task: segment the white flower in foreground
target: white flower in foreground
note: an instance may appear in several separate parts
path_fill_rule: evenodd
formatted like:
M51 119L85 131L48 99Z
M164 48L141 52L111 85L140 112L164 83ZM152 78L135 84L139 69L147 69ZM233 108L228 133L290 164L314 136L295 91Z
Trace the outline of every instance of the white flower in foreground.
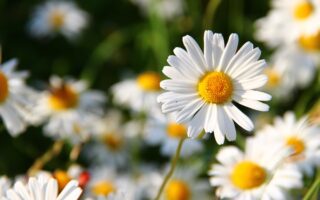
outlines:
M254 127L253 122L233 104L233 101L250 108L261 111L267 111L269 106L259 101L267 101L271 99L270 95L256 90L264 85L267 81L267 77L262 73L266 64L264 60L258 60L261 52L258 48L253 48L253 44L249 42L245 43L237 52L238 40L237 34L231 34L228 42L225 46L224 40L221 34L214 34L210 31L206 31L204 35L204 53L200 48L193 38L187 35L182 39L187 51L181 48L174 48L175 55L168 58L168 62L171 66L164 66L163 73L171 79L165 80L161 82L160 86L168 92L162 94L158 97L158 101L162 103L162 111L165 113L175 112L177 114L176 123L188 123L188 136L193 138L198 136L203 129L207 132L213 132L216 140L218 144L223 144L225 137L229 140L236 140L236 132L233 120L243 128L248 131L252 131Z
M60 33L70 39L72 39L79 34L82 29L86 26L88 22L88 18L87 13L79 9L77 5L73 2L67 1L48 1L42 5L38 6L33 14L29 27L31 34L37 37L52 36L59 32Z
M50 79L50 90L44 92L38 101L38 105L36 109L39 114L49 119L49 122L45 125L44 130L45 133L57 139L69 139L75 143L87 140L94 132L94 124L102 113L102 105L105 101L105 97L101 92L88 90L85 81L65 80L55 76Z
M216 194L218 197L238 200L242 199L253 200L281 200L292 199L288 197L288 190L296 188L302 187L302 174L292 165L282 165L283 161L290 152L289 149L285 149L280 145L276 143L266 145L264 140L252 139L248 139L246 145L245 153L235 147L225 147L220 150L216 157L220 164L213 164L209 172L211 185L217 187Z
M0 197L4 195L5 195L6 191L11 187L11 183L10 179L9 179L5 176L1 176L0 179Z
M175 154L176 150L181 139L187 138L187 126L185 125L176 123L173 116L170 115L166 117L165 116L161 119L157 119L151 118L146 122L145 129L146 133L145 137L148 144L153 145L161 145L161 153L166 156L171 156ZM186 139L182 147L181 152L181 157L188 157L194 154L198 153L203 150L203 146L201 142L195 139Z
M12 136L16 136L20 134L25 131L28 124L36 124L39 122L39 118L33 113L33 109L35 102L39 95L34 90L30 88L25 84L25 80L28 76L28 72L24 71L18 72L14 70L17 64L17 60L15 58L0 65L0 115L3 121L4 125L8 131Z
M304 117L298 120L297 120L293 112L287 112L282 119L279 117L275 119L274 125L267 126L257 134L257 137L261 137L261 139L267 143L271 144L276 142L280 143L285 147L291 147L293 150L293 154L291 154L287 160L290 163L297 165L299 169L303 172L307 173L309 176L313 174L314 168L319 167L320 165L320 128L317 126L309 123L307 117Z
M130 0L134 3L138 5L145 14L155 13L159 16L163 18L168 20L173 19L178 16L182 15L185 6L183 1L181 0Z
M111 88L114 98L115 105L116 104L122 105L130 108L136 112L146 112L144 113L155 115L160 113L159 105L157 104L156 99L159 94L161 90L160 85L161 77L159 73L148 71L138 75L135 79L128 79L120 82L116 84Z
M267 91L277 98L284 98L289 99L295 90L305 88L310 84L314 77L316 71L316 67L313 61L310 56L305 55L295 48L291 46L286 46L276 51L270 62L270 67L267 67L265 71L268 77L268 82L266 86Z
M273 0L273 7L269 14L264 18L257 21L257 38L262 41L266 42L270 46L278 46L283 44L290 43L295 41L303 35L308 34L314 34L319 30L320 26L320 21L318 20L320 16L320 2L316 0Z
M78 187L77 181L70 181L63 189L59 194L58 191L58 185L56 180L47 176L39 176L38 178L30 177L27 184L25 184L21 181L17 181L11 189L7 190L6 195L1 197L2 200L72 200L78 200L82 192L81 188Z

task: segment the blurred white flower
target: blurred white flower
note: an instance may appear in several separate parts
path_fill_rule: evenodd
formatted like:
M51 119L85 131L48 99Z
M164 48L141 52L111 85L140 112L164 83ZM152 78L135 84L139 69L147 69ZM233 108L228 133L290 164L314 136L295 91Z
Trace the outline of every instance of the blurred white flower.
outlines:
M245 151L243 152L236 147L225 147L220 150L216 156L216 158L219 162L219 164L213 164L209 172L211 185L217 187L216 194L219 198L225 198L239 200L241 199L256 200L260 199L265 200L269 199L276 200L284 200L289 199L288 194L289 189L302 187L302 175L294 165L283 165L283 162L286 157L290 153L289 148L283 148L279 143L265 143L265 141L254 138L251 138L246 141Z
M1 197L2 200L44 200L48 199L55 200L71 200L69 199L78 200L82 192L81 188L78 187L77 181L70 181L63 189L59 194L58 191L58 185L56 180L47 176L40 176L36 178L34 177L30 177L27 184L20 181L15 182L14 186L6 191L6 195Z
M257 21L257 30L256 37L260 40L266 42L269 46L273 47L285 44L294 42L299 39L302 35L309 34L313 34L319 31L320 25L320 21L318 20L320 16L320 2L316 0L273 0L272 9L267 16Z
M14 70L17 64L17 59L12 59L0 65L0 115L3 121L4 125L8 131L12 136L16 136L20 134L25 131L28 124L39 124L40 119L33 111L33 107L35 106L35 102L39 96L39 94L25 84L25 80L28 76L28 72L24 71L18 72Z
M97 120L94 124L96 134L94 138L95 141L87 145L84 149L84 153L89 159L91 163L100 164L116 167L118 167L126 165L129 158L128 151L129 153L129 145L127 141L128 139L125 134L124 124L121 113L116 110L109 110L105 116Z
M297 165L300 170L310 176L313 174L315 168L320 166L320 129L317 125L312 125L308 122L308 118L306 116L298 120L296 118L293 112L287 112L283 118L277 117L274 122L274 125L267 125L263 130L259 131L256 137L261 137L261 140L267 144L271 144L276 142L282 144L282 146L292 148L293 152L287 160L289 164L290 163Z
M136 112L143 112L149 115L156 115L161 113L158 103L156 101L157 96L159 95L161 90L160 85L161 77L159 73L148 71L139 75L134 79L128 79L120 82L116 84L111 88L114 98L113 100L115 104L122 105L128 107Z
M11 180L5 176L1 176L0 179L0 197L5 195L6 191L11 187Z
M306 87L310 84L314 77L316 72L316 66L311 57L306 55L302 53L297 49L291 45L292 46L286 46L277 50L271 59L269 65L271 66L266 68L265 71L268 77L268 82L265 88L274 96L277 98L285 99L283 98L289 99L295 90L302 89Z
M38 37L52 36L56 34L56 33L60 33L69 39L74 39L88 23L88 17L87 13L79 9L77 5L74 2L68 1L51 0L37 7L34 12L28 28L29 28L30 32L33 36Z
M173 115L164 116L162 119L149 118L146 124L145 128L146 134L145 133L146 142L151 145L161 145L161 153L166 156L171 156L175 154L176 150L181 139L187 138L187 126L185 125L176 123ZM181 152L181 157L188 157L194 154L198 153L203 150L203 146L201 142L195 139L186 139L182 147Z
M41 98L39 98L36 109L39 114L45 118L48 118L49 122L44 126L44 133L57 139L69 139L74 143L86 141L94 132L94 122L102 115L103 109L102 105L106 99L102 92L98 91L88 90L85 81L77 81L69 79L68 80L64 80L54 75L50 80L50 90L42 93Z
M182 15L184 10L185 5L183 0L130 0L134 3L139 6L143 13L147 14L152 14L154 13L163 18L167 20L169 20Z
M269 106L259 101L269 101L271 96L263 92L256 90L265 85L268 79L263 73L264 68L266 64L264 60L259 60L261 52L258 48L253 48L253 44L249 42L245 43L237 52L238 42L238 34L231 34L226 45L221 34L214 34L210 31L206 31L204 35L204 53L193 38L189 36L183 37L183 42L187 50L180 48L174 48L175 55L169 56L168 63L172 66L164 66L163 73L171 79L161 81L160 86L167 91L158 97L158 101L162 103L162 111L165 113L177 113L176 122L188 124L188 136L195 138L201 133L203 129L208 133L213 133L218 144L224 143L225 137L231 141L236 140L236 133L234 121L247 131L252 131L254 126L251 120L235 106L233 102L236 102L246 107L261 111L269 111Z

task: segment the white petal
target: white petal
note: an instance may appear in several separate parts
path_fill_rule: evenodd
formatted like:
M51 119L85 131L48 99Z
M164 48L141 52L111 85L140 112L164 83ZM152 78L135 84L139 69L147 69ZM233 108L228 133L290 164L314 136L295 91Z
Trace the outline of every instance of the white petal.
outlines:
M227 67L225 71L226 72L227 72L231 69L236 66L235 64L237 61L239 59L246 54L248 54L253 48L253 44L250 42L246 42L232 58Z
M220 107L216 105L212 108L215 108L215 115L216 113L215 119L217 119L216 124L215 122L214 136L216 141L219 145L223 144L225 139L224 135L226 134L225 125L224 127L222 116L224 111L223 111L219 108Z
M179 55L180 55L180 57L174 56L169 56L167 60L167 61L171 66L175 68L186 77L187 77L192 80L199 76L201 74L199 70L198 72L197 69L193 64L192 61L189 61L190 59L188 55L183 49L179 48L175 48L175 53Z
M201 132L203 129L204 124L203 123L205 119L207 110L207 107L205 105L198 111L190 122L188 128L188 136L192 138L196 138Z
M229 116L241 127L248 131L252 131L254 129L254 125L251 119L244 114L235 106L231 103L224 105L224 108Z
M160 82L160 87L166 90L168 90L179 93L194 93L196 91L196 87L194 83L185 81L175 80L168 79Z
M204 56L207 66L208 66L207 71L208 71L212 68L210 67L214 67L213 64L213 35L212 31L205 31L204 36Z
M227 43L226 47L223 52L221 56L221 58L218 66L217 67L218 70L225 70L228 64L234 55L237 49L239 39L237 34L231 34Z
M270 101L272 97L272 96L266 93L258 91L252 90L244 90L238 91L240 90L236 91L235 90L235 95L236 94L242 98L247 99L262 101Z
M186 105L182 110L177 113L177 116L176 121L179 123L185 123L189 121L190 119L194 117L195 113L199 111L199 109L203 106L205 102L201 99L196 99Z
M250 108L255 110L262 111L267 111L269 110L269 106L267 104L257 101L248 99L244 99L236 95L235 94L234 99L235 101L242 105Z
M219 64L223 50L224 50L224 40L222 34L219 34L215 33L213 37L213 43L212 47L213 53L213 67L217 67Z
M259 88L263 86L267 83L268 79L269 78L265 75L260 75L250 79L245 80L241 80L239 81L233 80L234 84L236 90L249 90Z

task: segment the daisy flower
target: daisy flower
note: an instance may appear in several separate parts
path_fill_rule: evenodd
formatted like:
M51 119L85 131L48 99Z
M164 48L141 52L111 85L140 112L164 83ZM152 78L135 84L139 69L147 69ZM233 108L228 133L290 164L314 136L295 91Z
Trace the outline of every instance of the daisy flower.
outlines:
M57 1L51 0L37 7L34 12L31 20L29 26L30 32L33 36L37 37L41 37L50 36L56 35L56 33L60 33L69 39L72 39L79 34L82 29L86 26L88 22L88 18L87 13L79 9L77 5L73 2L69 1Z
M12 59L0 65L0 115L7 130L12 136L16 136L20 134L25 131L28 124L38 124L40 120L37 116L33 111L33 107L35 106L35 102L39 95L32 89L25 84L25 80L28 76L28 72L24 71L15 72L15 68L17 64L17 59Z
M177 168L172 177L168 182L165 188L161 198L163 200L185 200L196 199L207 200L212 199L212 195L210 198L210 187L209 182L208 182L197 177L198 174L195 169L192 169L181 166Z
M178 16L182 16L184 9L184 2L181 0L130 0L134 3L139 6L142 11L146 14L155 13L159 16L167 20L173 19Z
M295 41L303 35L308 34L314 34L319 30L320 26L319 18L320 16L320 3L316 0L273 0L273 7L269 14L264 18L257 21L257 38L262 41L266 42L268 45L272 47ZM290 34L287 34L289 30Z
M253 48L252 43L248 42L243 45L237 52L238 40L237 34L231 34L226 45L221 34L214 34L210 31L206 31L204 35L204 53L200 48L193 38L189 36L183 37L183 42L187 50L180 48L174 48L175 55L169 56L168 63L172 66L164 66L163 73L171 79L160 82L160 86L167 91L158 97L158 101L162 103L162 112L167 113L176 112L176 119L177 123L184 123L188 124L188 136L194 138L198 136L203 129L208 133L213 132L218 145L224 143L225 137L231 141L236 139L236 132L233 120L244 129L248 131L252 131L254 127L252 121L235 106L233 102L237 103L250 108L261 111L268 111L269 106L261 102L270 100L271 96L257 90L267 82L267 77L262 73L266 64L264 60L258 60L261 53L258 48Z
M74 143L85 141L94 133L93 123L100 117L102 110L102 105L105 101L104 95L100 92L87 90L87 84L83 81L77 81L69 79L64 80L56 76L55 76L50 79L50 90L43 92L36 108L37 112L49 120L44 129L45 134L46 134L57 139L69 139Z
M159 105L157 104L156 99L159 94L161 90L160 85L161 78L160 74L151 71L147 71L140 74L134 79L128 79L120 82L116 84L111 88L114 99L114 103L128 107L136 112L144 112L148 114L156 113L154 114L160 113Z
M268 77L268 81L266 85L266 88L268 92L272 93L272 95L278 98L289 98L294 91L298 89L304 88L310 84L314 77L316 70L315 64L312 59L308 56L300 53L297 49L291 46L289 46L278 49L272 57L270 63L270 67L266 68L265 72Z
M320 129L317 125L312 125L308 122L308 118L306 116L298 120L296 118L293 112L287 112L283 118L277 117L275 120L274 125L269 125L267 126L257 134L257 137L262 137L261 141L262 140L270 143L279 142L285 147L289 147L293 149L293 153L287 158L288 162L297 165L300 170L310 176L313 174L314 168L320 166L320 137L319 135Z
M30 177L27 184L20 181L17 181L12 188L6 191L6 195L2 196L1 199L6 200L49 200L47 199L54 200L66 200L71 199L78 200L82 192L78 185L77 181L70 181L63 189L59 194L58 191L58 184L56 180L47 176L39 176L38 178Z
M128 146L127 142L128 138L126 138L123 120L120 112L116 110L109 110L103 118L100 119L95 122L95 130L96 134L94 138L96 140L92 143L87 145L84 150L84 154L89 158L91 163L102 164L113 165L113 167L125 166L129 158L128 153Z
M174 121L174 116L170 115L169 116L165 116L161 119L150 118L146 123L145 129L146 133L146 142L151 145L156 145L161 144L161 154L166 156L170 156L174 155L178 146L180 140L187 137L187 126L183 124L179 124ZM186 139L184 144L181 150L180 156L185 158L190 156L193 154L198 153L203 150L203 146L201 142L195 139Z
M246 147L244 152L235 147L225 147L220 150L216 156L216 158L219 162L219 164L213 164L209 172L211 185L218 188L216 190L216 195L221 198L256 200L260 199L267 200L267 199L280 200L291 199L287 196L289 189L298 188L302 186L301 173L293 165L282 165L283 159L287 156L290 151L281 147L282 146L276 143L266 145L265 141L256 139L247 139Z
M5 176L1 176L0 179L0 197L5 195L6 191L11 187L11 183L10 179L9 179Z

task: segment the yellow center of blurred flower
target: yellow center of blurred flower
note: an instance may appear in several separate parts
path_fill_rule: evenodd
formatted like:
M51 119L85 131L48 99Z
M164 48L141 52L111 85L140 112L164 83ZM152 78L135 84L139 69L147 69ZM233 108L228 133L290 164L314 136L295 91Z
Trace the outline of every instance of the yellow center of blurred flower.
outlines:
M107 181L103 181L96 183L92 188L92 193L97 196L107 196L111 193L116 191L115 187L111 182Z
M64 23L65 14L58 10L55 10L54 12L53 10L49 18L49 22L54 29L58 29L62 27Z
M159 74L154 72L147 72L140 74L137 78L137 82L138 84L143 90L148 91L159 91L160 89L160 84L161 78Z
M210 103L218 104L222 104L230 100L233 92L233 84L229 76L226 74L222 72L218 72L214 71L215 72L210 72L205 75L204 76L199 82L197 87L199 95L207 102Z
M305 50L310 52L319 51L320 49L320 32L319 30L316 34L310 35L301 36L298 41L301 47Z
M60 191L66 186L71 179L69 175L68 176L67 172L60 170L56 170L53 174L53 175L57 181L58 182L59 190Z
M123 142L123 138L118 135L114 133L108 133L103 136L103 141L104 143L110 150L115 151L116 151L122 148Z
M186 126L185 126L181 124L173 123L169 123L167 127L167 135L171 137L181 139L181 138L185 138L187 135L187 131Z
M268 77L267 87L271 88L275 88L276 87L280 84L281 78L280 74L274 70L272 69L266 69L265 72Z
M260 166L258 164L248 161L244 161L239 163L235 166L231 175L231 180L234 185L239 188L243 190L249 190L258 187L264 183L267 177L266 171Z
M166 188L165 194L166 198L166 200L189 200L191 197L191 192L188 185L183 181L179 180L171 180L168 184Z
M300 20L304 20L309 17L312 13L314 9L314 8L311 2L307 0L303 0L305 1L301 1L299 4L298 3L294 9L294 14L293 12L295 19Z
M0 103L2 103L7 99L9 92L8 82L7 78L4 74L4 73L0 71Z
M305 147L305 146L304 142L300 139L296 137L288 137L286 141L286 144L291 147L294 151L292 155L293 156L295 156L300 154L304 151Z
M78 94L70 87L66 85L62 85L62 86L58 88L54 88L51 90L51 94L49 98L49 103L52 109L59 111L64 110L70 109L76 107L78 103Z

